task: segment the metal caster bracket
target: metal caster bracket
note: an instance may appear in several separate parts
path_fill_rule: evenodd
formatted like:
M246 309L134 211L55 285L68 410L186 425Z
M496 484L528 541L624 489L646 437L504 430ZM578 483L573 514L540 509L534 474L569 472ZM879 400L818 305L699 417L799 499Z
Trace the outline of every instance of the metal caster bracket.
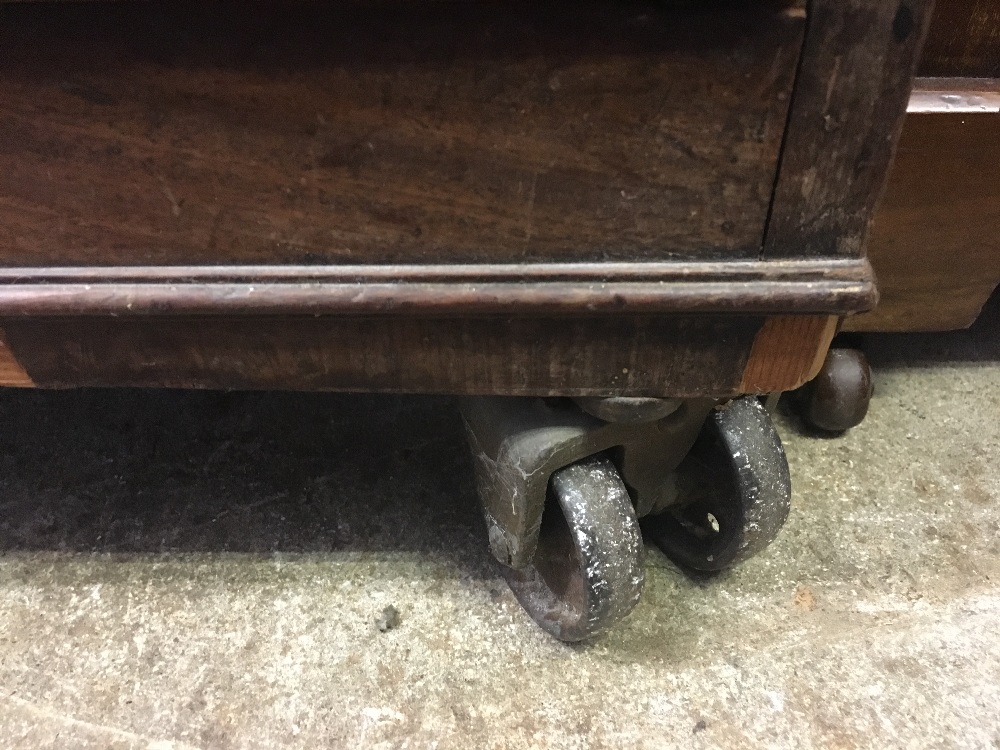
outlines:
M532 562L551 476L558 470L586 458L617 448L616 462L640 517L671 505L675 499L670 474L692 446L714 401L706 399L687 402L662 420L640 424L608 423L582 412L570 399L500 398L468 398L460 404L476 466L476 480L486 519L491 551L499 561L517 570Z
M522 605L543 628L562 640L581 640L597 634L626 615L637 602L642 585L641 540L637 518L646 517L642 528L665 553L682 565L700 570L717 570L752 556L773 540L788 513L790 490L787 461L767 413L756 397L744 397L720 406L710 399L689 400L657 408L649 404L583 404L588 413L568 399L496 398L466 399L460 404L476 465L476 476L493 555L505 566L505 575ZM592 413L620 420L603 421Z

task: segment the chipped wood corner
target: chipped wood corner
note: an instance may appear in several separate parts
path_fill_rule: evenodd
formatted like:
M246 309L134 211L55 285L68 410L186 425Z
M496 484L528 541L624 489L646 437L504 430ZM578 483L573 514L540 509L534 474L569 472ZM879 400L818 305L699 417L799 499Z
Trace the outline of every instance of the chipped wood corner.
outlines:
M741 387L744 393L766 393L792 390L799 387L815 377L822 365L840 320L837 316L810 315L768 317L756 335L744 371Z
M20 364L7 344L4 332L0 328L0 386L19 387L35 387L35 383Z

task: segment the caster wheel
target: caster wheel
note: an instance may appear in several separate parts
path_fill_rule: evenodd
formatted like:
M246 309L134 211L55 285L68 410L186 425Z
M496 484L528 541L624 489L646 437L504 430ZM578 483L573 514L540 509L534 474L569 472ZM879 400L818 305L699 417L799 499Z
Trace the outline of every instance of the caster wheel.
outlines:
M830 350L817 377L798 390L796 400L800 415L810 426L824 431L841 432L859 425L866 416L873 393L870 367L864 353L856 349L839 348Z
M612 462L602 457L590 457L552 473L548 501L543 515L536 551L529 565L522 569L504 568L507 581L522 606L543 629L562 641L578 641L593 637L628 614L638 601L644 580L641 558L642 540L636 514L627 490Z
M756 397L748 396L734 400L709 416L695 445L675 473L676 501L664 511L643 520L643 527L649 538L669 557L683 567L702 572L719 571L747 559L765 548L776 536L788 515L790 504L790 480L787 462L781 443L765 408Z

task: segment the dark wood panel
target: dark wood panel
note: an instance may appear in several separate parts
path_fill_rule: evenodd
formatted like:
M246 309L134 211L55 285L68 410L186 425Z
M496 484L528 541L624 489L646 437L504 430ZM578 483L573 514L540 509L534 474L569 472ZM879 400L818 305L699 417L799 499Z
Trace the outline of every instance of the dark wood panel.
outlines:
M7 5L0 8L0 260L3 265L256 263L499 262L758 257L804 24L804 14L781 3L513 2L474 2Z
M773 207L765 238L764 257L861 257L867 232L886 178L905 111L912 78L933 7L933 0L813 0L809 7L809 24L775 191Z
M270 389L523 395L726 395L738 390L750 348L763 318L694 317L548 320L517 318L419 320L382 318L128 319L114 318L3 320L1 324L11 350L33 381L40 387L117 386L160 386L189 388Z
M874 226L868 253L876 272L881 295L879 305L873 312L848 318L843 325L849 331L918 331L951 330L971 325L1000 280L1000 114L996 113L909 114L886 194Z
M920 68L920 75L942 77L1000 77L1000 4L995 0L940 0L937 4L933 17Z
M768 392L796 387L809 378L828 345L832 319L824 316L782 316L774 318L720 316L626 317L609 319L475 318L458 319L322 318L193 319L159 318L0 319L0 341L6 340L10 348L0 347L0 384L38 385L42 387L141 386L196 388L321 390L514 395L632 395L722 398L748 392ZM16 379L4 382L5 372Z

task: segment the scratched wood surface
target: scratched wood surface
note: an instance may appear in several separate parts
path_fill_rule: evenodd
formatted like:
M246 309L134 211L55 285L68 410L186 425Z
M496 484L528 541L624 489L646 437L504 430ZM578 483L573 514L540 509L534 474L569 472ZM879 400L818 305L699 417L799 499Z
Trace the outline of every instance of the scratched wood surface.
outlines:
M896 100L873 104L876 95L905 88L912 46L924 20L917 0L911 27L888 53L880 36L866 32L855 4L845 21L827 0L811 28L802 75L795 77L807 20L801 6L784 3L502 3L478 3L358 4L228 6L223 14L192 4L0 7L0 264L8 267L280 264L288 267L504 264L529 278L535 263L584 263L586 274L616 262L638 269L669 260L681 273L716 259L772 268L758 259L822 258L822 247L808 242L788 251L788 218L802 191L771 201L794 82L795 102L778 191L802 175L803 153L834 171L873 142L892 141ZM328 315L323 317L192 318L95 315L84 299L78 317L3 317L5 371L44 387L112 385L398 391L463 394L717 396L794 387L812 371L832 333L828 314L871 299L863 264L837 246L829 280L789 276L803 291L782 307L739 307L765 287L758 279L697 316L683 306L669 316L613 311L596 317L590 297L558 319L534 315L449 317ZM827 143L840 162L804 142L829 129L822 91L842 110L854 106L844 80L854 81L870 129L855 128ZM879 185L875 166L863 160L849 182L859 222L870 213ZM881 88L858 84L858 59L882 61ZM802 306L844 282L848 292L830 295L830 310ZM838 49L855 77L827 77ZM694 281L675 279L663 299L679 300ZM738 285L738 274L722 271L719 283ZM768 315L798 310L810 316Z
M557 319L523 318L400 319L396 318L164 318L0 319L0 331L17 357L9 371L41 387L116 386L316 390L548 396L592 395L705 396L727 397L747 392L765 392L798 386L811 375L811 367L829 343L829 318L817 316L771 318L715 315Z
M692 4L633 1L534 2L184 4L16 4L0 7L0 265L581 261L758 257L804 25L803 13L772 2Z
M810 22L785 143L764 250L764 257L860 257L883 186L902 124L913 75L931 15L934 0L814 0L809 5Z
M36 316L303 315L387 315L406 316L507 314L530 317L548 316L654 314L707 314L846 313L871 307L876 295L868 263L856 261L773 261L766 263L755 261L636 263L446 265L316 265L108 267L0 268L0 316Z
M939 0L935 9L919 72L923 76L946 77L1000 77L1000 4L995 0Z

